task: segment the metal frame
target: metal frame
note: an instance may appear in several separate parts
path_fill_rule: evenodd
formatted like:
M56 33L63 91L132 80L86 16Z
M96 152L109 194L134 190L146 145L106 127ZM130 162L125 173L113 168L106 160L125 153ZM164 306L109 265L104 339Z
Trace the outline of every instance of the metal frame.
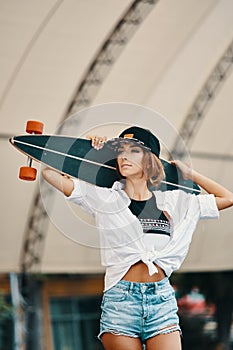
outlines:
M49 222L48 216L43 204L41 194L42 190L48 201L48 198L51 206L54 198L53 193L54 189L48 186L43 181L39 191L38 189L34 199L33 204L27 225L25 233L22 247L21 251L20 264L20 271L24 273L29 272L38 272L42 258L44 247L45 239Z
M90 105L93 99L97 93L104 80L112 68L112 67L130 40L152 9L155 4L159 0L135 0L119 21L99 50L96 56L90 64L84 77L79 85L69 106L65 114L65 118L70 115L78 111L79 109Z
M183 147L184 143L186 147L190 148L196 134L207 112L214 100L217 94L228 76L230 75L233 63L233 41L232 41L216 65L207 79L193 103L180 129L179 136L175 142L171 153L173 157L182 158L185 154Z

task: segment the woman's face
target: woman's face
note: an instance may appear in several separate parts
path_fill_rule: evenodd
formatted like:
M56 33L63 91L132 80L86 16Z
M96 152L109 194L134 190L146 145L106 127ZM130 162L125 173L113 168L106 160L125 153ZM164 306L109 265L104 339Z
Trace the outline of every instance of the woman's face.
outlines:
M133 143L125 143L127 144L122 144L118 149L117 155L117 159L119 170L121 175L127 178L128 177L140 177L140 179L143 175L142 164L142 162L144 155L143 149L139 146L138 146Z

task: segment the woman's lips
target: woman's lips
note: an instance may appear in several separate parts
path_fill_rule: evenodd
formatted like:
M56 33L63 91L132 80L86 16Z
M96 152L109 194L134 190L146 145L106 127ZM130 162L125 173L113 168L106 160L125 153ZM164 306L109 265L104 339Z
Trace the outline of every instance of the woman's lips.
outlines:
M127 164L123 164L122 163L121 168L125 168L130 167L133 165Z

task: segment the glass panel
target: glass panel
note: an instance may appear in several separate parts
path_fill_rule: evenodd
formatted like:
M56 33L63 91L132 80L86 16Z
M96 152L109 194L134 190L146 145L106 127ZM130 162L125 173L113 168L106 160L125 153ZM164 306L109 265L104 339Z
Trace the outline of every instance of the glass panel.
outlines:
M51 315L53 334L54 350L99 350L103 349L101 343L97 338L99 331L100 305L101 300L100 296L93 296L91 297L52 298L50 302L51 310Z
M51 306L51 310L52 314L57 315L71 314L72 312L72 304L70 299L66 298L60 298L56 299L51 299L50 306Z
M72 322L64 322L58 321L60 322L54 322L53 327L54 334L56 334L56 336L54 338L54 348L57 350L73 350L74 348L74 340L73 342L74 336L72 330Z
M10 303L10 297L5 295L0 294L0 350L5 350L5 349L9 350L13 350L14 342L14 329L12 315L12 311Z

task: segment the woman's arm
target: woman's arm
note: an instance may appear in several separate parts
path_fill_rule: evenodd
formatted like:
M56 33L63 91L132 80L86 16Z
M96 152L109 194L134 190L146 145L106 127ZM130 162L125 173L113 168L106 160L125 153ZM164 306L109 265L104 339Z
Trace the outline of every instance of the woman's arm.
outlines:
M176 165L181 171L184 178L187 179L191 179L208 193L214 195L216 199L216 203L219 210L220 210L233 206L233 193L224 187L213 180L205 176L190 168L190 167L178 160L170 162Z
M46 181L56 188L57 189L62 192L67 196L70 196L74 188L74 185L72 180L68 177L63 175L56 171L52 169L48 167L42 170L42 175ZM90 135L86 137L91 140L92 147L93 147L98 150L102 148L107 139L106 137L102 137Z
M46 181L57 189L62 192L67 196L70 196L74 188L73 181L69 178L67 176L63 176L63 175L49 168L46 168L42 170L42 175Z

